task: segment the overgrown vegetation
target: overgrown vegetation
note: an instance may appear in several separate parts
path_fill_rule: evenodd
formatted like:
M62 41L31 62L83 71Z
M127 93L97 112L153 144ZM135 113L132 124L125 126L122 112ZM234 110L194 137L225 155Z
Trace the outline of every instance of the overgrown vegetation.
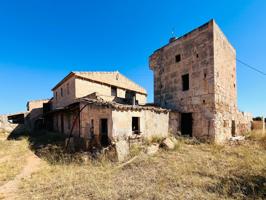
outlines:
M248 139L238 144L224 146L204 143L201 143L194 139L183 138L179 138L177 142L177 148L172 151L159 151L155 156L148 156L144 153L140 153L143 149L136 146L131 149L131 156L139 155L134 161L122 167L118 167L119 164L111 162L104 158L98 161L78 162L79 158L79 154L72 155L64 153L60 146L60 138L53 138L50 144L46 143L45 135L42 142L37 139L31 139L31 149L36 151L39 156L48 162L43 162L39 171L33 174L31 178L22 181L19 193L25 199L266 199L266 159L265 136L258 132L247 134ZM8 143L12 142L24 145L25 140L18 141L4 141L6 148L0 148L0 155L6 154L10 151ZM11 156L15 162L15 157Z

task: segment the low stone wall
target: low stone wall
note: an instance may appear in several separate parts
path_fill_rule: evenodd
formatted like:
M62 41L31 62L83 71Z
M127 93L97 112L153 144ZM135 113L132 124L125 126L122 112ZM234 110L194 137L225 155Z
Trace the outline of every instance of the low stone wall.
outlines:
M263 122L261 121L253 121L252 124L252 129L259 130L263 129ZM266 128L266 124L265 122L265 126Z
M169 133L174 134L178 134L179 131L180 133L180 113L178 112L171 111L169 114Z
M241 134L246 133L251 131L252 127L252 123L253 119L252 118L252 114L244 112L238 112L237 120L238 122L237 126L237 130L238 134Z

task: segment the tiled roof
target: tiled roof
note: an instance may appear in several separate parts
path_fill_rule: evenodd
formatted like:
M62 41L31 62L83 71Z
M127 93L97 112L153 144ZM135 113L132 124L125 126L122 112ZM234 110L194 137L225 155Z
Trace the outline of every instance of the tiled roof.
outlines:
M121 104L113 101L111 102L102 100L104 99L98 98L95 99L83 97L76 100L76 102L82 102L95 105L101 106L105 106L110 107L114 109L121 110L133 110L135 111L148 110L161 113L168 113L170 110L159 107L147 105L139 105Z

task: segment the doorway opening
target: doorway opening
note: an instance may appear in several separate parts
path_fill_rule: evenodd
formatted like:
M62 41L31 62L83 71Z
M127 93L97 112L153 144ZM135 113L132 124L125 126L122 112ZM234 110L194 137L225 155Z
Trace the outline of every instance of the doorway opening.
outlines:
M235 120L232 120L232 124L231 131L232 136L235 137L236 135L236 127Z
M108 121L105 117L105 119L100 119L100 140L101 146L106 147L111 143L109 143L108 132Z
M192 128L193 122L192 113L181 113L181 134L183 135L187 135L191 137L192 137Z

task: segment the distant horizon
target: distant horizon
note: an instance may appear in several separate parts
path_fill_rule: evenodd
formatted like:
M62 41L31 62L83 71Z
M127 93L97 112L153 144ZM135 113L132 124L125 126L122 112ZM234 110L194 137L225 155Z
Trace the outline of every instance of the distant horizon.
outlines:
M77 1L71 3L59 0L55 2L50 0L43 2L10 0L13 3L2 1L0 5L0 24L2 28L0 35L0 87L1 91L0 106L0 114L9 114L26 111L26 103L30 100L46 99L52 97L51 89L68 74L73 71L118 71L148 91L148 102L153 102L153 75L148 64L148 58L153 52L167 43L172 34L173 28L177 38L212 20L216 22L235 49L239 59L261 71L266 72L266 59L264 53L266 49L266 26L264 22L266 15L266 2L262 0L255 1L249 0L238 0L233 2L226 0L222 2L204 1L177 2L172 0L163 3L149 0L143 1L124 1L120 0L92 2ZM237 62L237 85L238 107L240 111L252 113L254 117L266 115L266 100L265 85L266 77ZM186 12L189 7L191 12Z

